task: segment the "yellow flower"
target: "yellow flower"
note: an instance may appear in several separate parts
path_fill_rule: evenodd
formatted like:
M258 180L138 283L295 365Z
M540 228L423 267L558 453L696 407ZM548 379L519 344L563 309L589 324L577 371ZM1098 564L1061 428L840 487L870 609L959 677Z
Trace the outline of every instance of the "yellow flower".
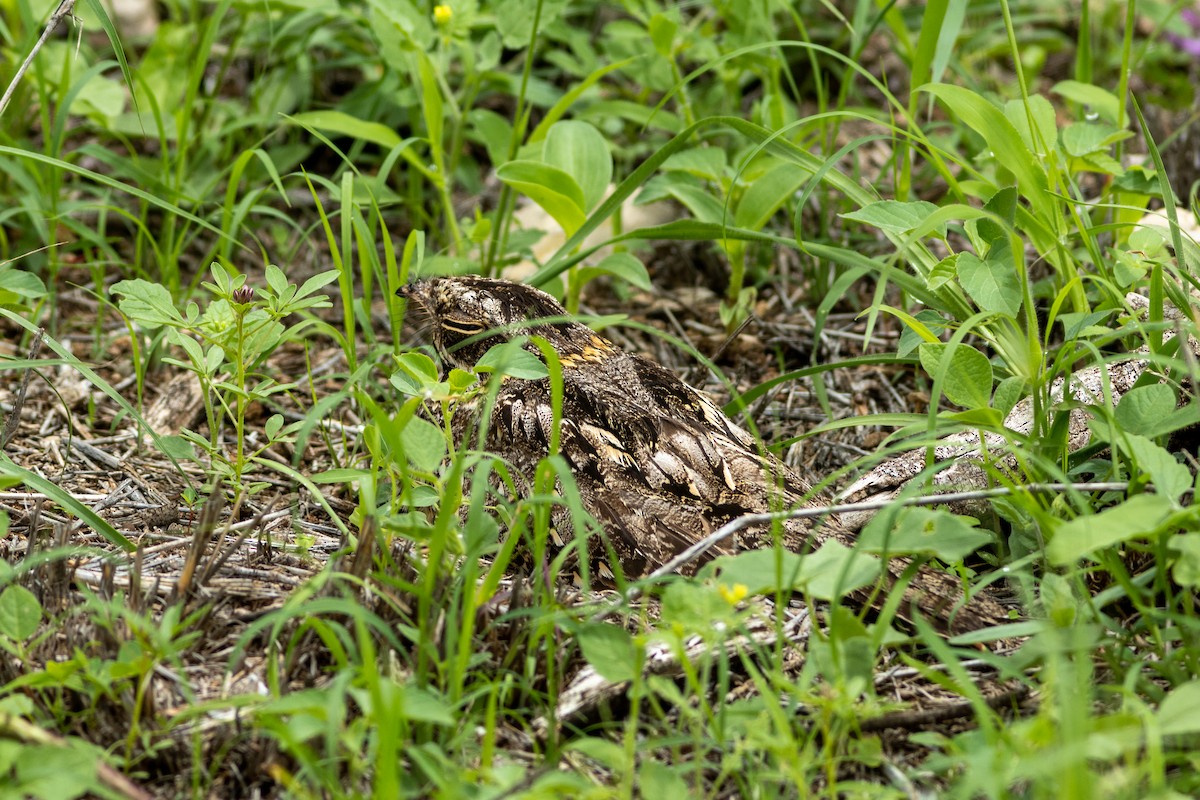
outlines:
M719 593L724 600L731 605L736 605L748 596L748 587L743 584L739 583L732 586L721 584L718 588Z
M433 14L435 22L440 26L447 26L453 17L453 10L448 4L440 4L434 7Z

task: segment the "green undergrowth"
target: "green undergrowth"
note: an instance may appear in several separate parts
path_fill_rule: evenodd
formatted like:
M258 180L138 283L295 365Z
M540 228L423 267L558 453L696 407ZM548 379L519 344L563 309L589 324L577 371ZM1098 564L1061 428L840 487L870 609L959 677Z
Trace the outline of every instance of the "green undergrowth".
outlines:
M0 116L0 323L13 350L0 350L0 378L13 399L25 373L68 368L96 391L71 413L75 429L99 436L134 426L201 532L294 557L305 578L276 602L234 612L201 591L151 592L151 575L120 584L69 579L65 567L102 549L138 576L137 541L31 456L43 444L24 428L0 459L0 491L44 494L49 523L5 495L0 532L29 546L1 566L0 792L31 797L121 796L102 764L162 796L428 797L671 796L1187 797L1198 793L1200 520L1195 513L1193 290L1200 287L1191 178L1168 172L1173 144L1186 138L1196 64L1179 42L1197 35L1175 4L1022 2L614 4L541 0L256 4L165 3L154 35L138 39L89 1L61 35L43 43ZM754 431L763 400L804 381L825 421L797 437L884 430L870 454L816 479L833 489L902 452L926 453L925 471L901 496L922 494L940 469L934 443L952 433L986 445L980 459L993 494L973 517L896 505L875 519L855 549L832 544L806 556L766 549L707 566L696 578L620 584L621 594L572 594L570 548L553 557L551 510L564 505L579 531L598 536L557 453L527 476L449 431L463 403L491 404L502 376L555 378L562 366L545 348L497 347L473 371L445 370L416 338L397 289L421 275L511 273L517 267L576 312L706 283L718 298L706 323L733 336L776 298L801 291L816 342L853 311L862 354L827 362L772 343L775 376L739 394L737 370L628 314L587 319L596 326L660 336L702 362L730 394L727 411ZM945 640L922 622L904 627L898 596L877 615L856 613L837 599L878 579L877 552L912 555L963 580L1009 591L1025 612L1001 630ZM875 680L890 668L963 704L966 724L876 727L907 707ZM836 402L838 375L869 366L888 370L924 404L855 417ZM222 528L221 501L243 522L301 501L343 547L329 558L308 551L314 535L295 520L288 541ZM0 80L6 87L39 39L48 11L23 0L0 0ZM177 435L149 431L146 408L173 375L199 385L202 411ZM556 718L563 690L583 666L622 690L584 717ZM1117 400L1107 376L1092 400L1061 391L1136 356L1148 368ZM797 596L823 612L800 649L785 614L761 611ZM654 246L698 246L722 267L718 280L690 262L662 269ZM519 204L539 207L562 244L516 224ZM667 202L670 221L632 225L635 207ZM212 694L207 683L246 672L259 682ZM981 668L1015 699L995 703L979 682ZM1088 409L1086 446L1071 445L1076 408ZM669 653L680 666L668 675L651 667ZM1030 420L1020 433L1004 424L1013 410ZM93 530L85 549L67 533Z

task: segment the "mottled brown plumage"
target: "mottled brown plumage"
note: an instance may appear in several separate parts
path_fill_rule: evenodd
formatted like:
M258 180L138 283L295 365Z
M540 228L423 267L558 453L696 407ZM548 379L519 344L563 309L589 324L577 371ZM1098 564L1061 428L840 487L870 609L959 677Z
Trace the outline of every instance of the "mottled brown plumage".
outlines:
M665 368L641 356L627 353L583 324L572 320L552 296L526 285L475 277L446 277L426 280L401 289L400 294L420 305L431 318L433 343L446 365L469 368L493 345L517 336L541 336L555 349L562 366L562 422L557 428L559 451L570 467L584 507L603 526L608 544L594 536L588 542L591 575L604 579L613 576L608 557L610 546L625 577L640 578L731 520L746 514L781 510L812 502L809 484L760 445L750 434L732 422L707 395L689 386ZM486 446L528 477L548 453L555 429L550 380L505 377L489 419ZM959 582L947 574L921 566L911 581L899 613L908 617L913 606L942 630L959 633L1003 621L1004 609L978 592L965 604ZM833 518L819 524L793 518L783 525L782 544L795 551L811 550L830 538L852 546L854 537ZM765 527L751 527L708 552L706 558L772 544L771 532ZM553 519L559 540L570 539L571 524L566 509L558 509ZM480 422L468 413L454 417L456 433L465 439ZM892 558L887 567L889 586L911 562ZM860 590L847 595L852 602L866 603L872 592ZM525 349L540 356L537 346L529 341Z

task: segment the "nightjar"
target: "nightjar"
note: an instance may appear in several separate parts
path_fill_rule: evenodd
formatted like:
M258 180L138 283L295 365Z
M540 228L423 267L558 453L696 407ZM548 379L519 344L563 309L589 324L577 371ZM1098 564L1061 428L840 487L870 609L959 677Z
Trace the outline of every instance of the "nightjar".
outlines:
M613 553L625 578L646 575L721 526L741 516L815 504L809 484L725 415L715 402L654 361L627 352L571 317L550 294L523 284L478 277L436 277L401 288L397 294L417 303L431 319L431 339L445 366L471 368L494 345L518 337L541 337L554 348L562 368L561 420L556 431L550 378L530 379L503 376L487 425L486 449L508 461L516 475L531 476L557 436L559 453L569 466L584 507L602 526L606 536L588 538L587 550L591 576L611 582ZM965 599L959 580L923 565L912 575L898 613L908 619L916 610L941 630L958 634L1004 621L1005 609L981 591ZM819 522L794 518L783 524L782 544L797 552L808 551L831 539L852 547L855 535L832 517ZM704 559L773 544L769 525L746 528L706 553ZM452 416L452 428L460 441L470 441L480 421L469 412ZM563 507L551 516L560 547L572 538L570 516ZM849 603L882 605L887 593L860 589L846 595ZM896 557L886 565L884 589L892 587L912 562ZM524 348L541 359L539 347L528 340ZM682 572L694 572L699 562L692 562Z

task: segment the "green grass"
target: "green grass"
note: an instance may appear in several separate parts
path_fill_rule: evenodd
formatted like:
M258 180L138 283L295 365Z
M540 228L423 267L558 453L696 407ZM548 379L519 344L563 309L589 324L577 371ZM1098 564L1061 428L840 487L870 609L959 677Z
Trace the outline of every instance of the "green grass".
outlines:
M6 499L0 529L29 548L1 563L0 789L17 797L118 796L100 762L162 796L428 797L571 796L904 796L913 786L957 797L1171 797L1197 794L1200 526L1195 510L1195 355L1170 333L1189 333L1200 255L1186 225L1194 190L1166 172L1164 116L1187 119L1196 67L1166 35L1194 35L1170 3L1090 3L1069 12L1050 2L889 4L454 2L444 8L404 1L355 4L167 4L155 37L138 42L83 5L77 27L43 45L0 118L0 323L13 350L0 350L0 386L15 392L38 326L55 358L36 366L57 392L63 364L93 390L88 400L29 400L73 420L73 435L91 439L137 429L151 484L190 509L171 573L156 572L158 540L105 513L27 420L0 463L0 491L45 494L45 504ZM817 342L838 313L855 312L872 361L929 402L798 432L810 437L850 426L887 433L877 453L844 466L829 483L956 431L1002 435L985 468L995 485L1115 480L1126 490L993 497L979 514L990 545L959 572L1007 570L1030 618L1021 649L1001 655L918 628L903 642L887 625L836 606L793 644L779 636L784 615L752 612L735 587L710 576L655 586L656 605L578 602L526 568L546 551L552 502L565 502L581 528L586 518L557 457L542 463L529 496L515 498L509 465L449 436L447 417L464 396L490 402L471 372L442 372L415 339L395 290L416 276L459 271L497 275L531 256L538 235L514 227L517 201L539 204L566 239L530 276L576 309L601 285L620 297L706 282L700 270L667 286L647 264L650 242L700 242L725 268L711 325L730 333L771 299L801 289ZM1089 445L1075 451L1056 383L1144 347L1153 370L1117 403L1094 404ZM892 668L965 705L969 728L936 725L897 743L872 723L904 708L877 678ZM730 400L735 412L809 379L816 408L832 416L831 381L869 359L816 363L772 343L780 377ZM0 82L6 86L41 34L46 10L11 0L0 17ZM629 688L586 720L555 725L559 694L582 664ZM178 432L147 431L147 407L171 375L195 374L204 410ZM269 599L214 581L229 565L304 577ZM1033 697L1022 717L990 704L976 684L982 672ZM621 208L630 199L674 203L673 222L630 229ZM704 641L670 676L643 671L644 662ZM1035 425L1023 436L1002 427L1006 413L1028 398ZM610 222L609 252L584 242ZM210 496L227 498L236 515L204 510ZM1129 309L1128 292L1149 298L1145 316ZM1148 208L1168 220L1164 229L1141 223ZM192 580L155 594L157 578Z

